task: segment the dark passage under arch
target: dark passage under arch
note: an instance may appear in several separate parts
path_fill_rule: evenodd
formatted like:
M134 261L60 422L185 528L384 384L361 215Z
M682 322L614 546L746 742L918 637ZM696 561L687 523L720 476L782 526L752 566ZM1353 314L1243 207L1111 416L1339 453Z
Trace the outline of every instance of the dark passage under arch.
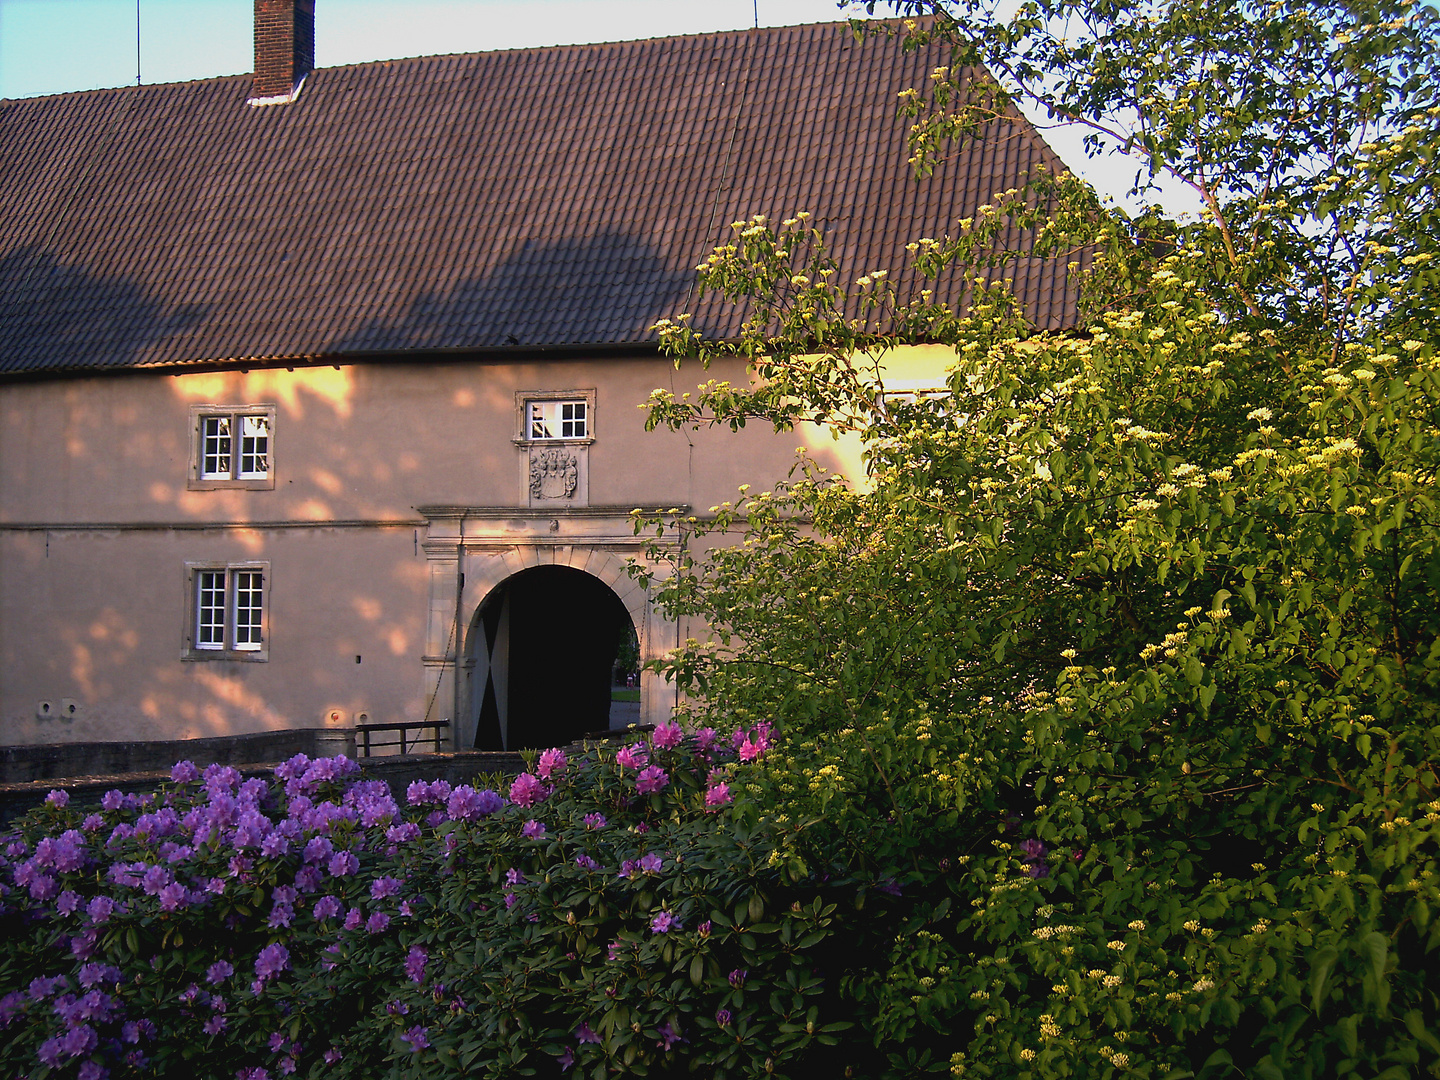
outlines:
M518 573L490 592L471 623L467 653L470 745L478 749L546 748L566 744L580 736L609 727L612 673L620 645L634 630L628 611L613 591L599 579L571 567L539 566Z

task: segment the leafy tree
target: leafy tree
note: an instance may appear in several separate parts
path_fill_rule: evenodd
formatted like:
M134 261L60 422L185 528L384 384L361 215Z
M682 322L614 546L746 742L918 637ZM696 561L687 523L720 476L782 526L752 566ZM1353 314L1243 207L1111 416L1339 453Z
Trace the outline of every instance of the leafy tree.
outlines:
M72 809L60 792L0 840L0 1060L15 1075L459 1075L954 1076L1440 1076L1436 947L1440 621L1436 504L1440 387L1434 327L1436 16L1426 7L1199 6L1027 5L1006 21L968 3L943 5L899 32L953 49L929 87L905 96L918 171L1028 94L1141 157L1141 183L1165 170L1195 182L1208 209L1198 222L1106 210L1074 178L1043 175L995 198L953 236L915 239L910 268L840 268L802 215L744 221L701 273L704 284L752 307L738 341L702 343L677 316L659 328L677 357L746 355L760 382L651 403L654 424L826 421L865 438L870 473L856 489L803 458L789 482L684 524L673 571L652 583L673 614L703 616L715 630L665 661L691 694L692 734L667 724L641 743L572 760L552 750L501 795L419 782L400 800L342 760L285 762L272 781L181 763L160 793ZM1006 287L1006 269L1021 253L1083 266L1085 324L1069 334L1034 333ZM885 396L878 354L915 338L955 346L947 395L909 402ZM964 300L927 293L927 282L959 266L972 276ZM1017 225L1031 235L1020 251L1001 246Z
M677 362L738 353L752 362L755 385L711 384L693 399L651 398L652 425L823 420L864 438L870 472L861 491L802 459L790 482L686 524L671 573L654 582L672 615L703 617L714 629L663 662L689 693L696 720L774 718L791 741L753 794L756 815L785 824L795 874L874 863L907 866L900 887L932 891L931 943L897 942L894 963L849 986L859 998L888 1003L874 1041L904 1039L918 1057L890 1059L897 1073L948 1060L955 1074L1398 1075L1440 1070L1436 945L1440 620L1436 501L1440 374L1436 359L1438 16L1416 4L1026 2L1011 16L965 1L904 5L906 43L948 45L952 61L900 100L921 175L958 140L986 136L1021 99L1089 129L1092 151L1133 155L1141 193L1164 174L1192 186L1205 208L1197 220L1105 208L1074 178L1043 175L995 197L950 237L915 238L908 267L840 267L804 216L743 221L700 271L703 286L750 306L738 340L703 342L680 315L657 327ZM1082 326L1067 334L1033 332L1009 291L1006 270L1022 255L1085 263ZM907 403L884 398L883 353L915 339L953 344L957 357L944 398ZM961 267L970 278L964 304L928 291L936 278Z

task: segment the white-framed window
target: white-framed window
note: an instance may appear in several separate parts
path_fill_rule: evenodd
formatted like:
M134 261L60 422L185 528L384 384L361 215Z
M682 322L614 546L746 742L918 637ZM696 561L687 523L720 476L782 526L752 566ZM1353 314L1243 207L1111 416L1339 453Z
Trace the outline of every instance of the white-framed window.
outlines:
M517 443L569 442L590 443L595 434L595 390L522 391L516 394Z
M879 398L881 409L888 413L893 406L911 406L926 402L942 402L950 396L950 391L947 386L930 381L907 381L888 382Z
M192 660L215 659L268 660L268 606L269 564L262 562L240 563L186 563L187 615L183 657Z
M273 464L275 409L274 405L251 405L236 407L198 405L191 408L191 426L193 447L190 477L191 487L199 489L234 488L274 488Z
M530 401L529 406L528 436L531 441L557 439L583 439L589 437L588 418L588 404L583 400L557 400L553 401Z

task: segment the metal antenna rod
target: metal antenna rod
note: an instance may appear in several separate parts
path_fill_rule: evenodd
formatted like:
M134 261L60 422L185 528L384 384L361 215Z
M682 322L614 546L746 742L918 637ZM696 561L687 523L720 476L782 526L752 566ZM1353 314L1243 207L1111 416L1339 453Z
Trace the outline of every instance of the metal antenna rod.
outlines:
M141 85L141 0L136 0L136 56L137 74L136 81L137 87Z

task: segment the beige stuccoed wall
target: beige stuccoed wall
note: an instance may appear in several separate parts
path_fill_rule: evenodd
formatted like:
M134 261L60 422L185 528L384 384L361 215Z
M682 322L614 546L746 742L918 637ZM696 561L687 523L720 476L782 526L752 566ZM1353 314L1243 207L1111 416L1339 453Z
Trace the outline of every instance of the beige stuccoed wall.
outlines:
M454 616L457 539L472 573L461 601L468 620L500 567L558 557L589 566L591 551L621 559L637 551L624 514L632 506L688 506L703 512L745 483L767 486L785 475L802 443L831 468L858 475L857 447L814 431L777 434L759 425L741 431L645 432L641 404L658 385L678 393L709 377L744 381L742 368L680 371L655 357L544 362L419 362L183 374L135 373L0 384L0 744L175 738L352 722L360 711L379 721L448 716L454 703L441 627ZM185 562L246 559L269 563L270 652L264 663L181 660L186 615ZM517 391L594 390L594 442L588 449L588 508L526 507L526 449L515 444ZM193 445L192 405L274 405L273 490L192 490L187 482ZM673 633L641 602L642 637L650 654L674 644ZM478 517L427 521L418 507L480 508ZM40 701L76 703L74 717L36 719ZM647 684L648 720L664 705L665 688ZM939 371L944 357L904 361Z
M195 532L59 530L45 533L0 533L0 646L3 655L0 736L6 744L202 737L299 727L346 726L362 710L378 717L407 715L417 695L416 659L424 643L425 558L413 554L412 530L222 530ZM262 559L269 563L269 661L181 661L187 603L183 565L186 560ZM42 701L76 703L76 715L41 720L35 708Z

